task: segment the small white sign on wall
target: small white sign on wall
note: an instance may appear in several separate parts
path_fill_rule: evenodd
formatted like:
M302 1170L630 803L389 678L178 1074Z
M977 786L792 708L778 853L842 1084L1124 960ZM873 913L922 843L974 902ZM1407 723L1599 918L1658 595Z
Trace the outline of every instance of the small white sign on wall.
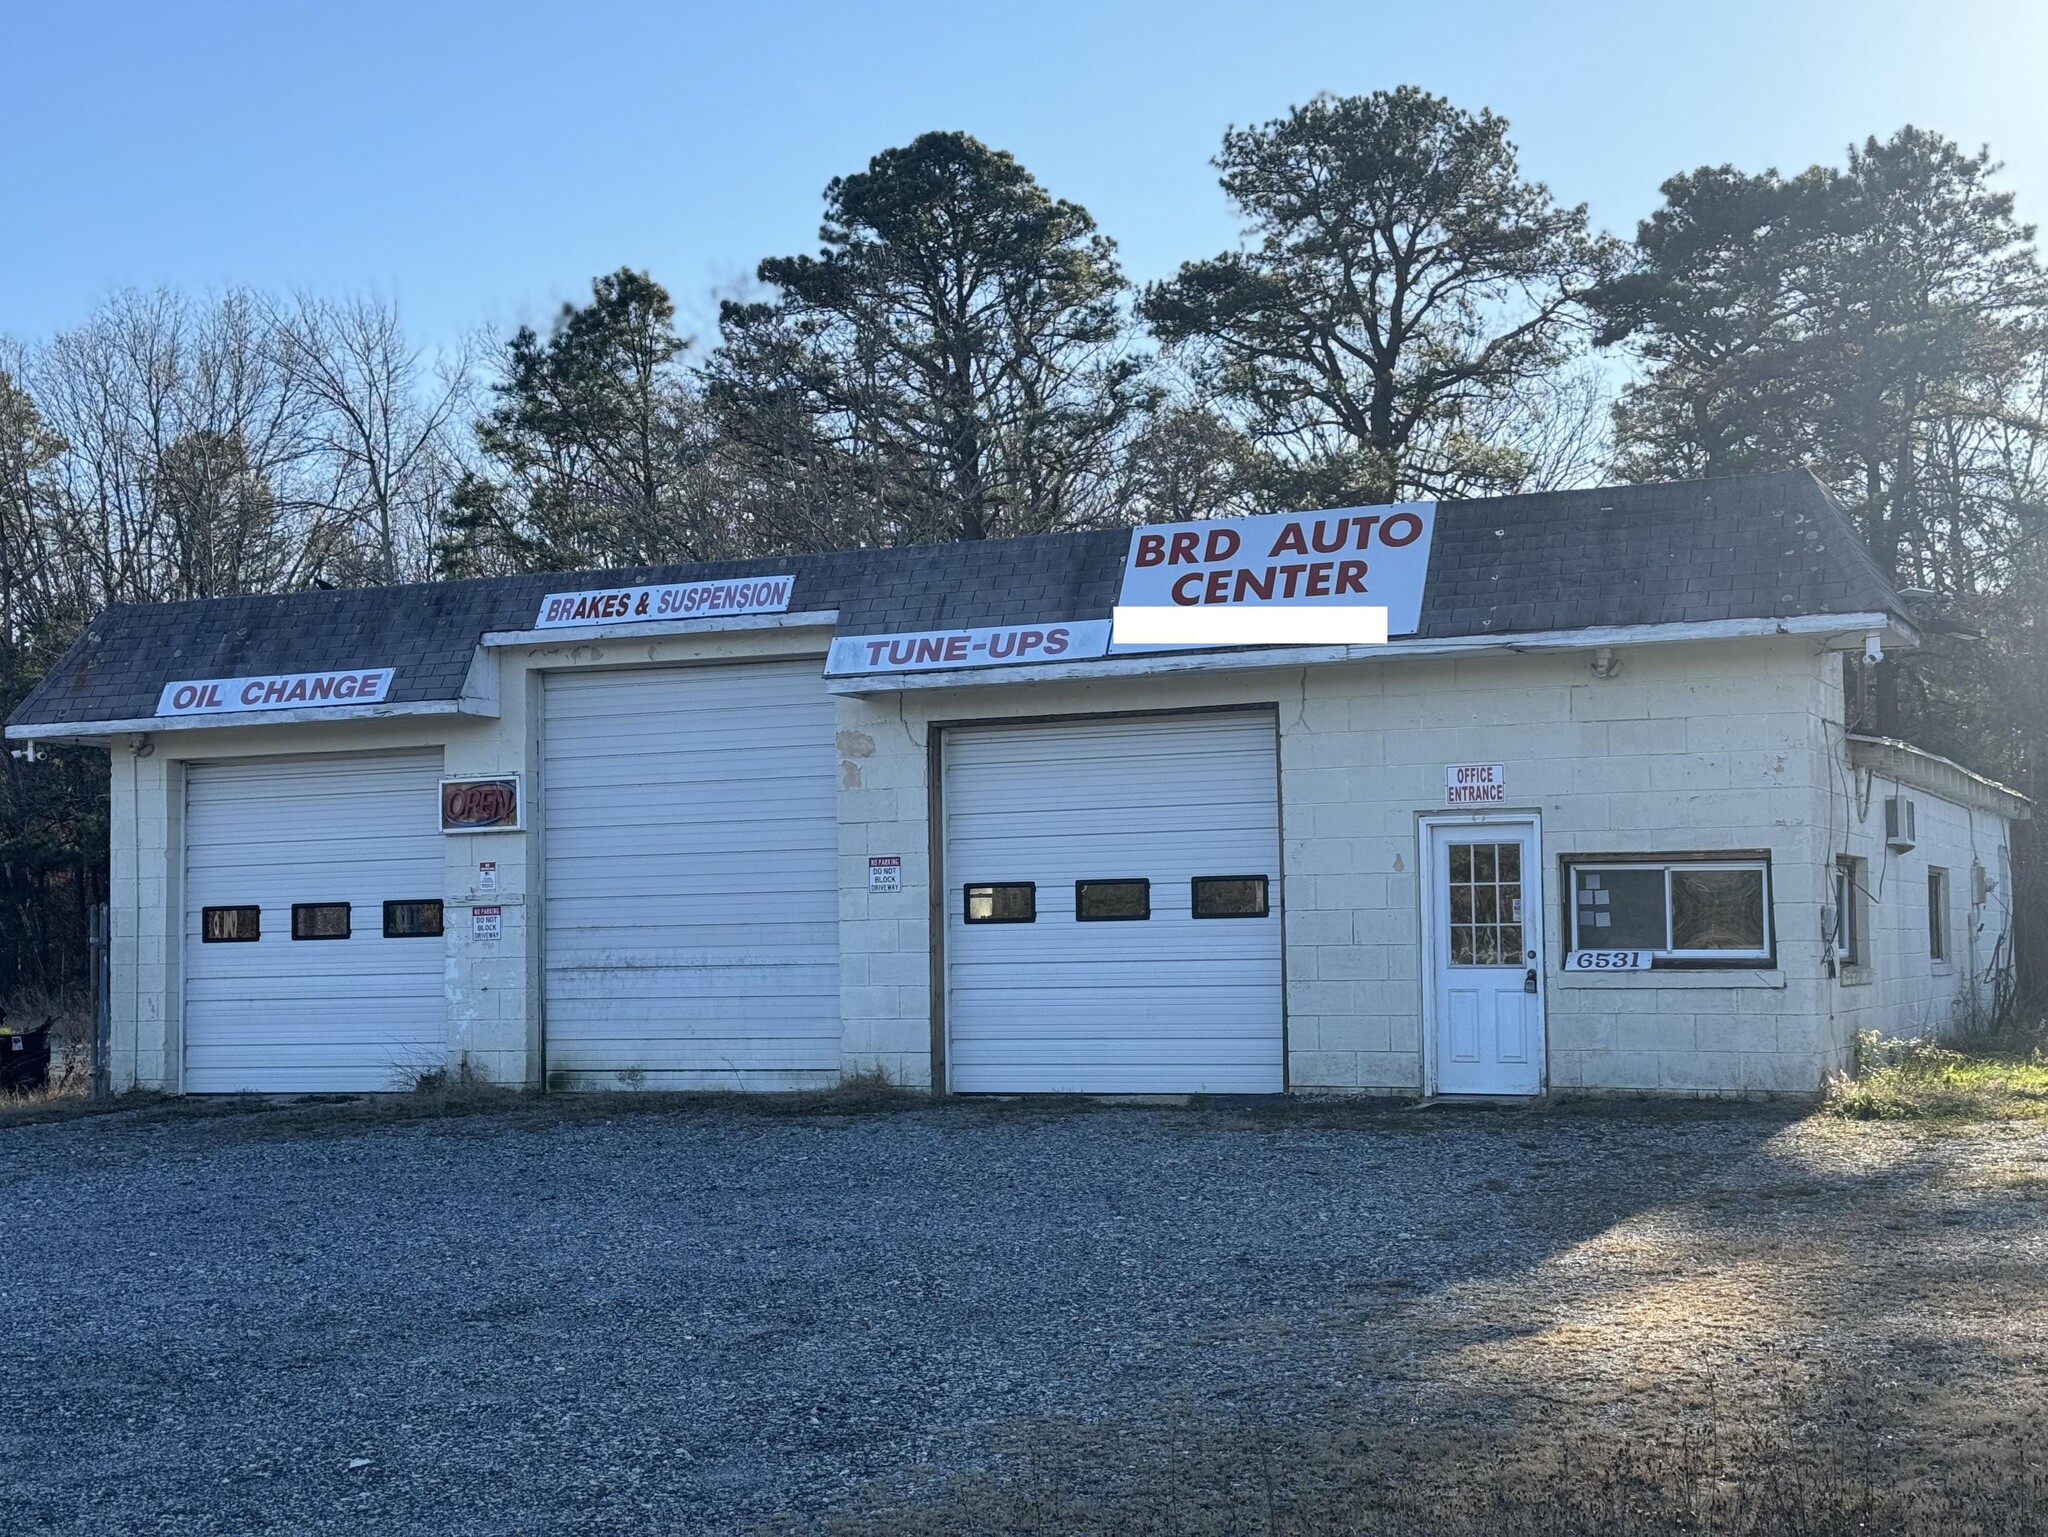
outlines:
M891 892L901 892L901 856L873 856L868 860L869 876L869 889L871 893Z
M1579 950L1568 953L1564 968L1571 972L1620 971L1648 971L1652 965L1652 952L1640 950Z
M477 889L484 891L496 891L498 887L498 867L496 861L480 861L478 865Z
M1465 764L1446 766L1446 804L1456 806L1504 804L1506 797L1505 770L1502 764Z
M472 938L480 940L498 940L502 929L502 907L495 905L472 907Z

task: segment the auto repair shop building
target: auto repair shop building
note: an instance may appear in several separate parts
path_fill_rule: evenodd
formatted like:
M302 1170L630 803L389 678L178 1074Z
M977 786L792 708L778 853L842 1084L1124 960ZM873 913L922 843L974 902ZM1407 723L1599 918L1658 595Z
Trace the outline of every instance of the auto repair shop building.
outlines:
M1844 657L1914 645L1912 619L1817 481L1795 474L995 542L117 608L99 618L11 719L12 739L105 741L112 755L112 1082L181 1092L387 1090L442 1066L547 1088L800 1088L866 1070L953 1092L1379 1092L1524 1095L1554 1090L1811 1091L1846 1061L1857 1029L1936 1029L1987 1003L2009 956L2009 831L2023 799L1941 758L1845 729ZM1175 605L1384 601L1401 575L1385 644L1118 649L1109 618L1140 587Z

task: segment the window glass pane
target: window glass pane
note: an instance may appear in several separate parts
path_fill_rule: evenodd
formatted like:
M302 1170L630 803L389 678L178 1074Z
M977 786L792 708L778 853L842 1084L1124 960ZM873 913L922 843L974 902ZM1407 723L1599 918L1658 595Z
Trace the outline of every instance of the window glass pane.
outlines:
M1267 876L1233 877L1194 877L1191 884L1192 915L1199 918L1266 917L1269 911Z
M344 939L350 936L350 908L348 903L320 903L316 904L294 904L292 912L293 939L297 940Z
M965 888L965 921L969 923L1029 923L1035 921L1035 884L1027 882L970 885Z
M1493 845L1474 845L1473 850L1473 877L1475 881L1490 882L1496 878L1495 849Z
M1937 961L1946 959L1948 878L1946 870L1930 867L1928 877L1929 943L1930 958Z
M1664 869L1655 866L1638 869L1575 869L1573 885L1575 949L1642 949L1660 951L1666 948Z
M1497 845L1498 878L1504 884L1518 883L1521 878L1519 863L1520 845L1515 843Z
M1674 865L1671 870L1672 947L1677 950L1726 950L1759 951L1765 948L1764 878L1761 870L1696 870Z
M1452 844L1450 848L1450 876L1453 881L1470 881L1472 877L1471 844Z
M1474 963L1474 931L1472 926L1467 924L1453 924L1450 931L1450 960L1453 965L1470 965Z
M1112 921L1149 919L1149 879L1124 879L1120 880L1092 880L1076 882L1076 918L1081 921Z
M254 942L260 937L260 906L205 907L202 911L202 942L210 943L231 942Z
M443 933L443 903L439 900L418 900L414 901L386 901L383 905L383 932L386 937L400 938L413 937L440 937Z
M1524 943L1522 926L1518 924L1503 924L1499 930L1500 938L1501 960L1503 964L1513 964L1525 958L1523 954Z

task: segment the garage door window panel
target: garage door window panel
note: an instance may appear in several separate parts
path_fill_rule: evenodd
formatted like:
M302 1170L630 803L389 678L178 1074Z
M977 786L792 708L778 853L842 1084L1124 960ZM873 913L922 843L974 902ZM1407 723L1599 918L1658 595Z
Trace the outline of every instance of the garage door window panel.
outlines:
M210 906L202 909L202 943L231 943L254 942L260 938L260 906Z
M294 940L330 940L347 939L351 936L350 905L346 903L295 903L292 909L292 936Z
M1076 881L1075 885L1076 919L1083 922L1148 920L1151 915L1149 879L1093 879Z
M1009 882L965 886L964 917L968 924L1028 924L1036 921L1035 882Z
M436 900L386 900L383 904L383 935L388 938L426 938L441 937L444 932L443 902Z
M1262 918L1269 915L1268 881L1266 876L1211 876L1193 878L1191 882L1191 915L1197 919Z

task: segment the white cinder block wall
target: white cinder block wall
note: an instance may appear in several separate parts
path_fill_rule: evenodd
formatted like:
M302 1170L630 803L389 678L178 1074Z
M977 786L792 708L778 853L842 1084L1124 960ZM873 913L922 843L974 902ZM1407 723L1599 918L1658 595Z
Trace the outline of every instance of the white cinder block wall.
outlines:
M1505 763L1508 810L1537 812L1542 820L1549 1084L1562 1090L1810 1091L1847 1062L1854 1019L1837 1005L1820 926L1836 849L1827 820L1841 745L1839 659L1808 638L1634 647L1614 677L1594 678L1585 652L1372 662L1291 670L905 692L844 699L839 713L843 820L842 959L849 1068L878 1068L908 1085L930 1082L933 973L927 768L934 723L1240 704L1277 706L1280 734L1289 1085L1294 1088L1415 1093L1423 1081L1418 894L1418 816L1443 810L1446 764ZM1778 964L1774 968L1620 976L1560 976L1560 857L1569 854L1769 850ZM903 857L903 891L870 896L865 861L876 853Z
M1921 846L1908 856L1884 852L1881 779L1860 800L1844 755L1839 658L1808 637L1631 647L1615 677L1594 678L1587 651L1374 661L1314 667L988 686L842 697L837 704L840 954L845 1067L921 1087L932 1081L935 971L931 848L934 723L1248 705L1274 709L1279 725L1289 1084L1296 1089L1416 1093L1423 1078L1417 818L1443 811L1446 764L1504 763L1509 810L1541 816L1549 1084L1561 1090L1810 1091L1847 1062L1856 1029L1904 1030L1945 1023L2006 925L2010 888L2004 820L1919 790ZM147 756L113 746L112 867L114 1084L178 1088L184 762L192 758L442 746L449 775L525 774L528 830L446 838L448 1060L498 1082L537 1084L543 1072L540 928L546 788L539 782L540 677L546 670L821 655L823 634L797 630L558 644L497 652L499 714L158 733ZM1751 971L1562 976L1559 861L1562 854L1769 850L1778 965ZM1870 982L1831 976L1820 923L1839 849L1868 857L1885 899L1873 909ZM1925 865L1951 869L1955 962L1942 969L1926 959ZM901 891L870 893L867 859L900 856ZM504 909L500 938L474 939L468 909L482 901ZM1968 905L1973 857L1995 883L1984 910ZM478 887L480 860L497 863L497 891Z

